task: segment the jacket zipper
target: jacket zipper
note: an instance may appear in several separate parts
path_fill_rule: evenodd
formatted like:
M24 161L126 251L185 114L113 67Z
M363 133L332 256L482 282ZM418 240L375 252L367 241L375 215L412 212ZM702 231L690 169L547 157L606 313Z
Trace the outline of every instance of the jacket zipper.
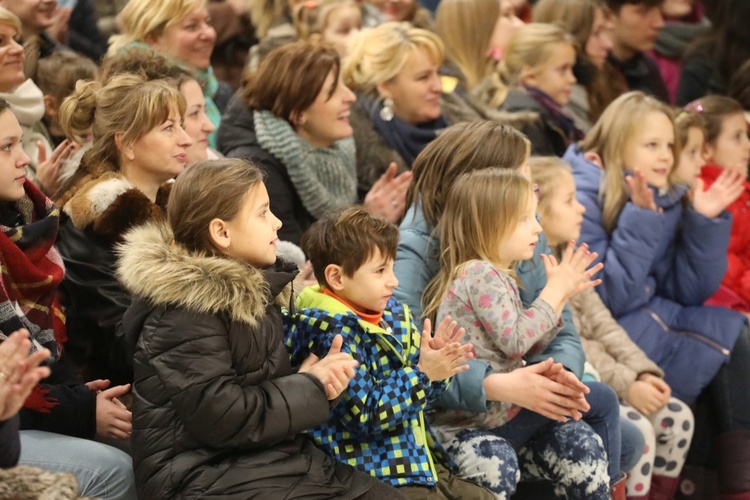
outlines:
M731 355L731 351L722 346L718 343L702 335L695 332L675 330L669 328L659 316L654 311L649 308L646 308L652 318L667 332L671 332L693 338L706 344L722 353L723 355L727 356Z
M432 475L429 479L434 485L438 481L438 477L431 451L428 444L426 429L426 424L424 420L424 410L419 412L419 429L422 439L422 446L424 446L430 467L430 471ZM406 349L405 349L403 357L386 339L383 339L386 344L394 353L398 357L402 364L402 366L406 366L406 359L408 359L408 353L411 349L412 339L410 334L407 339ZM404 347L393 334L392 329L382 320L386 327L381 326L381 328L399 344L403 350ZM406 320L407 324L411 323L410 316L407 314Z

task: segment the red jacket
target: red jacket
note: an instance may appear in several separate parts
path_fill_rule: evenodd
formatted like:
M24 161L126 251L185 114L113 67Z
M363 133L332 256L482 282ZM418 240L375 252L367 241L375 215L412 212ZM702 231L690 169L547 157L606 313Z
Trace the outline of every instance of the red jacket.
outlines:
M731 308L741 312L750 312L750 182L745 182L745 190L727 209L733 216L731 235L728 250L728 267L720 288L717 292L706 304L717 305ZM703 181L707 190L724 170L720 166L706 165L702 169L700 177Z

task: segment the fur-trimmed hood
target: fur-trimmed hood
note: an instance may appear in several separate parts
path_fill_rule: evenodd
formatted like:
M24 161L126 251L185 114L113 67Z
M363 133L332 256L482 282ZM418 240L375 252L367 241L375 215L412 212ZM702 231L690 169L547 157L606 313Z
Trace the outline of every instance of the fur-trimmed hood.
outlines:
M75 229L82 230L90 227L92 231L112 242L119 242L126 231L132 227L154 220L163 220L166 216L166 205L173 182L167 182L159 189L155 204L119 172L102 166L93 170L82 164L68 188L63 190L60 196L56 196L56 202L70 219Z
M262 271L233 259L192 253L173 243L173 234L166 222L154 222L130 230L116 250L119 256L116 274L119 280L130 293L156 306L174 305L199 314L215 314L226 311L233 320L256 326L265 314L265 310L274 296L288 304L290 289L289 285L296 273L296 266L280 260L271 269Z

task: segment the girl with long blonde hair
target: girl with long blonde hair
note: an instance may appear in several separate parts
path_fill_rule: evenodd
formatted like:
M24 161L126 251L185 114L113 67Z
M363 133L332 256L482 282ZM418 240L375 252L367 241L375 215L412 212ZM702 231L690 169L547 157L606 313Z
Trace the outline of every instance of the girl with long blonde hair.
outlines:
M725 209L742 193L742 178L726 176L707 190L695 189L686 197L689 187L673 183L671 176L677 154L675 126L670 109L660 102L640 92L631 92L617 98L605 111L581 144L570 147L565 157L572 165L579 201L586 207L581 236L605 266L597 291L605 304L634 341L665 373L664 381L671 387L673 395L689 404L696 403L716 416L715 428L699 418L687 465L694 468L707 467L712 459L710 440L717 438L719 469L728 472L720 476L720 490L725 493L744 492L742 478L747 479L750 463L742 451L750 441L750 388L746 383L750 361L750 337L745 316L727 309L702 305L719 287L727 266L727 247L731 230L731 216Z
M459 178L449 192L444 213L437 226L437 236L441 243L440 271L427 288L427 315L440 319L450 315L466 329L461 342L474 344L477 359L488 363L495 373L508 373L523 366L523 356L544 350L560 330L562 310L568 298L599 283L591 278L602 266L588 267L597 255L588 252L584 245L575 250L572 241L559 262L544 253L542 260L546 269L547 283L535 301L527 308L522 305L513 263L532 258L542 229L535 216L537 203L531 182L519 172L509 169L488 168L470 172ZM484 414L439 410L435 418L439 437L447 446L448 451L458 457L459 465L468 470L473 469L461 455L462 442L467 440L466 429L507 438L517 450L533 437L545 441L552 426L568 426L567 458L578 463L588 474L540 460L536 463L544 478L552 481L557 494L566 498L610 498L610 473L604 449L591 446L583 436L588 434L582 423L565 419L550 420L532 411L522 409L506 402L492 402ZM619 464L615 472L613 482L619 479ZM490 485L492 476L479 480Z
M573 38L559 27L551 24L531 23L516 30L508 43L502 60L499 65L499 75L503 85L498 88L492 104L501 104L501 109L512 112L529 111L538 113L539 118L521 129L531 139L533 155L562 155L569 144L582 138L582 134L572 119L563 108L569 101L573 85L577 82L572 70L576 60L575 42Z

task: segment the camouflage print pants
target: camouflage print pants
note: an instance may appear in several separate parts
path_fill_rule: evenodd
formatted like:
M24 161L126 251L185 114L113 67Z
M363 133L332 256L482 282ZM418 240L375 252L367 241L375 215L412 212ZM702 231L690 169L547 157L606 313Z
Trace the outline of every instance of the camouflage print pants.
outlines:
M610 498L608 466L606 455L601 439L587 423L570 421L565 423L552 423L541 430L516 452L510 443L491 430L469 429L461 431L443 444L461 470L460 474L484 486L494 492L498 499L508 500L514 492L519 481L548 481L552 483L555 493L559 498L572 499L606 499Z

